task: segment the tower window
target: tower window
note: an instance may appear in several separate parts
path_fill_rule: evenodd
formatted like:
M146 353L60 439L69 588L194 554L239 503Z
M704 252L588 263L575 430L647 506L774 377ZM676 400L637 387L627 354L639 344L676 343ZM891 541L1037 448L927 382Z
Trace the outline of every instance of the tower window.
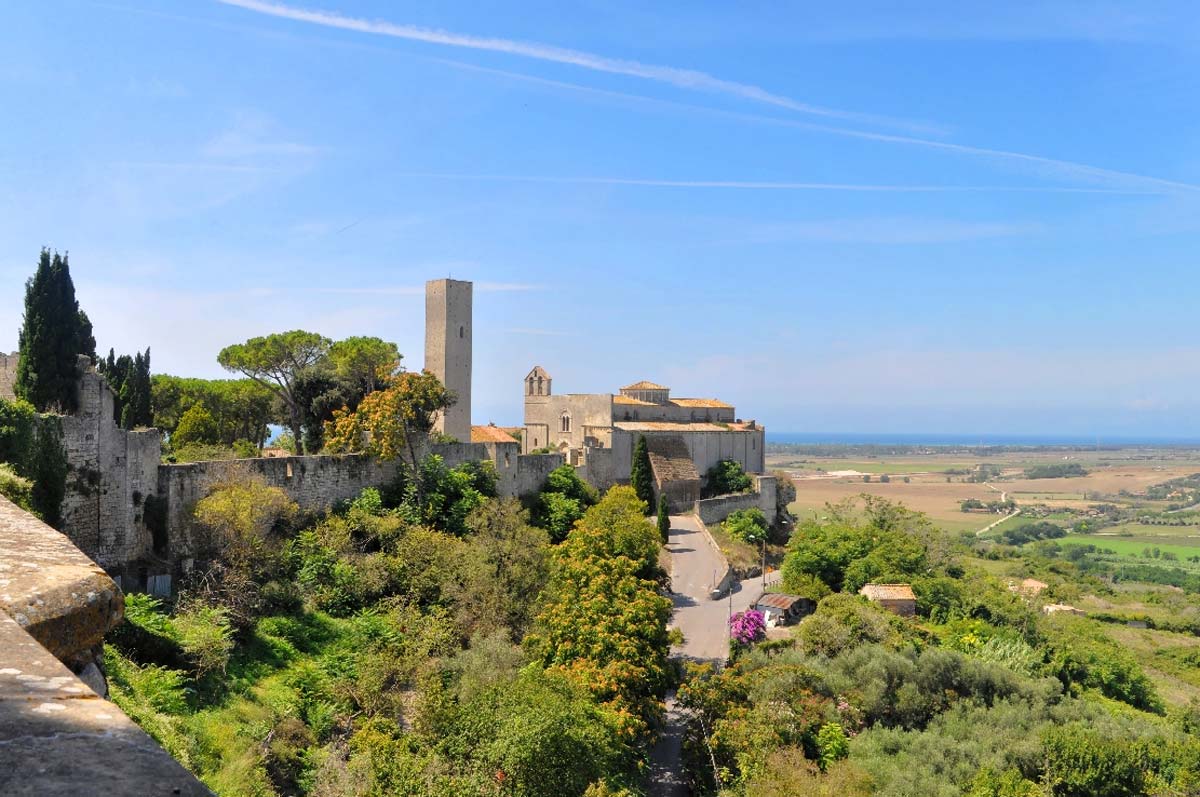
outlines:
M460 339L464 338L464 332L465 330L464 326L460 326L459 331L459 335Z

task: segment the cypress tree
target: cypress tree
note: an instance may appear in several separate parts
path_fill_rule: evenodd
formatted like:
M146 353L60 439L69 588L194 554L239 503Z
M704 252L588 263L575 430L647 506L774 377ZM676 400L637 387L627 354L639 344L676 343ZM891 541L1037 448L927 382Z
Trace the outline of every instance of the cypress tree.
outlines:
M642 500L648 509L653 506L653 481L652 470L649 457L647 441L644 435L640 435L633 452L631 468L631 484L638 498Z
M666 545L669 541L670 521L668 512L666 496L660 493L658 502L657 519L657 526L662 544Z
M72 412L77 406L76 384L78 376L77 355L82 354L95 358L95 344L90 321L79 308L66 257L43 248L36 273L26 283L25 310L19 337L19 356L15 388L16 395L32 403L40 412L55 409Z

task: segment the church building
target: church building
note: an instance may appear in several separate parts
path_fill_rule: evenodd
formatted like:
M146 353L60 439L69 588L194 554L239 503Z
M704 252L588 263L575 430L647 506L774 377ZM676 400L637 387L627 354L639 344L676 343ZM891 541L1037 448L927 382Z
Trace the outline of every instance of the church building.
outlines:
M551 376L539 365L529 372L524 381L524 432L522 436L523 454L538 451L562 453L587 481L600 489L629 479L633 448L639 436L646 436L657 481L670 481L679 503L684 505L692 492L698 493L700 483L711 466L724 459L735 460L749 473L764 473L765 429L753 420L738 420L734 406L718 399L671 397L669 388L649 381L636 382L613 394L554 394Z

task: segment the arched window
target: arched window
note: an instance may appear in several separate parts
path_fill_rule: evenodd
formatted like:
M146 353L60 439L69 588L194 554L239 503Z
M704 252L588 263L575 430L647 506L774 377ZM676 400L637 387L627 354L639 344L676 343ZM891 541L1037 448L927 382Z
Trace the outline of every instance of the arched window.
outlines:
M460 339L464 338L465 327L460 325L459 334Z
M537 395L543 395L543 379L540 375L537 378Z
M533 376L530 376L527 381L528 383L527 387L528 395L534 395L535 380Z
M564 412L561 416L561 431L568 434L571 430L571 418L568 412Z

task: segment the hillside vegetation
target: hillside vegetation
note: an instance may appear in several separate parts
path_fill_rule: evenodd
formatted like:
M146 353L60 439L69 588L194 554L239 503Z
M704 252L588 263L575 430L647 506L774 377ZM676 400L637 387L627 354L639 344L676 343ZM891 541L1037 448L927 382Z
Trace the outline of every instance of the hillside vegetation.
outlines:
M661 593L657 533L630 488L615 488L580 516L561 544L552 547L547 530L533 526L519 502L495 498L495 477L486 466L445 467L434 457L424 463L420 478L381 492L367 490L351 504L322 518L304 519L281 491L251 480L221 486L196 506L195 517L207 535L209 566L194 576L171 606L140 595L129 595L127 623L110 638L105 657L114 701L220 795L610 795L639 792L645 753L667 681L667 600Z

